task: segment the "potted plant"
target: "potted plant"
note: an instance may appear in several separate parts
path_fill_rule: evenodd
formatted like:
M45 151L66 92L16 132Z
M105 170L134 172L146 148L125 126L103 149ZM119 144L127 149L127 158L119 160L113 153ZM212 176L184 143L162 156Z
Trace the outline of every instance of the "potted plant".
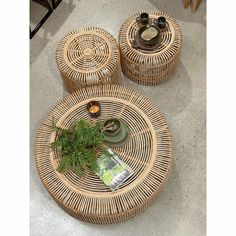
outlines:
M104 139L103 135L101 131L101 124L99 123L92 124L86 120L82 119L75 123L68 129L63 129L57 126L53 120L53 129L57 134L55 141L50 144L52 150L56 150L60 151L60 157L61 159L57 171L61 172L65 172L71 170L75 173L80 176L84 174L84 169L88 167L94 172L96 171L97 167L97 157L96 153L98 149L102 147Z

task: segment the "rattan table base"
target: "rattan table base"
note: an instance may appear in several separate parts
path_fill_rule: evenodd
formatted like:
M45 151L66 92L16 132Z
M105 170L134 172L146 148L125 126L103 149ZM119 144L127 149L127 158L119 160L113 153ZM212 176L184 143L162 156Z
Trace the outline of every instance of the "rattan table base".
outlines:
M93 86L79 90L67 96L53 108L42 122L37 134L35 149L35 156L37 169L40 177L45 187L58 204L67 212L73 216L89 222L102 224L119 222L125 220L138 214L151 204L160 191L169 173L171 161L171 140L169 129L163 116L156 107L146 97L139 93L123 86L115 85L106 85L102 86ZM57 121L57 125L64 128L70 127L74 121L81 119L96 120L89 117L86 108L88 101L95 99L101 102L101 115L97 120L103 120L109 117L118 117L126 121L130 128L130 136L127 142L121 146L112 148L119 156L124 161L134 170L134 175L120 186L115 192L111 192L96 175L87 170L83 177L79 177L72 172L63 173L58 173L55 169L59 162L59 156L56 151L50 152L49 144L55 139L55 134L51 128L53 115Z
M179 57L182 44L182 34L181 29L177 21L168 14L164 12L160 11L152 11L148 12L150 19L150 24L153 24L154 20L161 16L165 17L167 22L167 26L165 30L161 30L161 36L160 43L158 47L152 51L149 51L141 49L137 49L132 47L132 43L136 36L141 26L136 19L140 14L140 12L136 13L128 18L122 25L119 34L119 42L121 58L121 65L123 73L131 80L137 83L144 85L156 85L160 83L164 80L168 78L174 71L177 62Z
M63 38L59 43L56 52L56 61L66 89L70 93L75 91L78 89L93 85L116 84L120 84L121 75L120 66L120 57L117 43L114 37L109 33L103 29L98 27L85 27L73 30L63 37Z

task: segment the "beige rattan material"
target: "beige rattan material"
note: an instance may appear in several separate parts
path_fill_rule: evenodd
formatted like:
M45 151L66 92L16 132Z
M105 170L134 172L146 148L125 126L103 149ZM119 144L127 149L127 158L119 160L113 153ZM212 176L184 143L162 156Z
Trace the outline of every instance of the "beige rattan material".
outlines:
M69 93L78 89L92 85L109 84L118 84L120 77L120 58L118 46L116 41L112 35L103 29L96 27L88 27L84 28L80 28L70 32L61 40L57 48L56 55L56 60L65 86Z
M190 4L191 2L191 9L193 13L196 11L200 4L201 4L202 0L192 0L194 1L186 0L182 0L183 2L184 8L187 8Z
M52 109L43 121L37 134L35 150L36 166L41 179L47 190L60 206L67 212L75 217L89 222L102 224L119 222L125 220L138 214L152 203L159 193L169 173L171 161L171 139L168 127L164 118L157 108L145 97L139 93L123 86L117 85L105 85L103 86L93 86L81 89L67 96ZM89 101L95 99L101 102L101 115L97 120L103 120L109 117L119 117L127 122L130 128L130 135L128 140L124 145L112 148L120 157L124 161L134 170L134 175L124 183L115 192L111 192L96 175L87 170L84 176L80 178L72 172L64 173L66 174L58 173L55 169L58 165L59 161L58 152L50 152L49 143L55 139L55 134L52 130L51 124L53 115L57 121L58 126L66 128L70 127L74 121L81 119L96 120L90 118L86 109L86 105Z
M192 4L192 5L191 9L193 13L196 11L200 4L201 4L202 0L195 0Z
M139 49L134 49L131 44L135 37L140 27L136 19L141 13L137 13L127 19L123 24L120 30L119 36L119 40L121 59L121 65L123 73L130 79L140 84L147 85L154 85L158 84L168 77L174 69L180 53L182 42L182 35L180 27L178 23L171 16L164 12L158 11L152 11L148 12L151 19L150 24L155 19L160 16L164 16L167 21L167 29L162 32L160 45L156 49L152 51L147 51Z
M185 10L189 5L190 3L190 0L182 0Z

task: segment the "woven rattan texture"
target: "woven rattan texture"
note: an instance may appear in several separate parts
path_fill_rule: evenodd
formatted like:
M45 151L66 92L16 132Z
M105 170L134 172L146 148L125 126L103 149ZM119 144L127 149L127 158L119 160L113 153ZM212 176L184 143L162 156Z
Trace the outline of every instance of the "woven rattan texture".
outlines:
M100 224L113 223L125 220L138 214L151 204L161 189L165 180L167 179L170 168L171 160L171 140L169 129L163 116L159 111L146 97L139 93L123 86L117 85L104 85L102 86L93 86L81 89L67 96L52 109L43 121L38 131L36 140L35 151L36 166L41 179L47 190L60 206L68 213L82 220ZM120 157L125 162L134 170L134 175L124 183L115 192L111 192L102 182L99 177L93 174L88 169L83 177L78 177L72 171L64 174L58 173L55 169L59 162L59 154L55 151L51 152L49 147L50 143L56 138L56 134L51 129L53 115L57 121L58 126L66 128L70 127L74 121L81 119L87 119L93 121L97 121L89 117L86 109L86 105L89 101L95 99L101 102L101 115L98 120L103 120L109 117L118 117L126 121L130 128L130 135L128 140L124 145L112 148Z
M78 89L92 85L115 84L120 84L120 58L118 46L116 41L112 35L103 29L96 27L87 27L85 28L80 28L70 32L62 39L58 45L56 52L56 59L65 87L69 93Z
M136 19L140 14L140 12L133 15L126 20L123 24L120 30L119 35L119 42L121 58L121 65L123 73L130 79L140 84L147 85L156 85L160 83L165 79L169 77L174 70L179 57L180 52L182 43L182 35L180 27L176 20L166 13L159 11L149 11L150 23L152 24L154 19L158 18L160 16L164 16L167 21L167 26L165 30L161 34L161 41L159 46L155 50L151 51L147 51L139 49L134 49L131 44L135 37L140 27L140 26Z

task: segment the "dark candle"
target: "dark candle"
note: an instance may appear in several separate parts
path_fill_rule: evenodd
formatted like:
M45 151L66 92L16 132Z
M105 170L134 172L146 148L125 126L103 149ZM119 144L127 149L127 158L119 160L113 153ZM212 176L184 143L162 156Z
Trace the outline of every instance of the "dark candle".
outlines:
M101 114L101 107L99 102L97 101L90 101L87 105L87 109L89 113L90 117L95 118L99 117Z

